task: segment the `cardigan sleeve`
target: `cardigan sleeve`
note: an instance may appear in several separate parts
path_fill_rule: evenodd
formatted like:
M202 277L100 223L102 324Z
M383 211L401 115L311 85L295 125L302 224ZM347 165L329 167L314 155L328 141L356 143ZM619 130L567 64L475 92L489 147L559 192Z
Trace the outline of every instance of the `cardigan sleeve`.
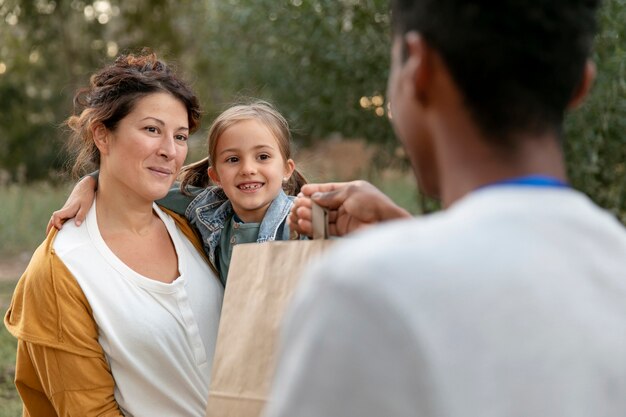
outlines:
M18 340L17 361L15 383L24 405L25 415L34 417L53 416L94 416L119 417L123 416L114 397L114 382L106 364L102 359L85 357L54 348Z
M24 404L24 415L33 417L46 416L123 416L114 397L114 381L103 351L98 341L98 329L88 302L78 283L60 259L55 254L51 244L57 231L53 231L35 253L27 269L18 283L5 318L5 326L18 340L15 383Z

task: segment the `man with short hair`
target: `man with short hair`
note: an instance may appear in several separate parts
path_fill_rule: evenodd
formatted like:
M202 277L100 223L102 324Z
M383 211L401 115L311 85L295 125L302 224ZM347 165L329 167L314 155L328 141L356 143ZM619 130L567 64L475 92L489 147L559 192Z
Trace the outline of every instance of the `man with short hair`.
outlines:
M440 197L445 210L432 215L390 222L352 235L332 248L328 256L305 277L287 317L268 417L549 416L626 416L626 232L621 224L568 185L560 142L564 110L581 102L591 84L595 68L588 60L595 29L596 0L481 1L477 0L395 0L392 11L394 36L388 94L395 131L406 149L422 191ZM367 184L309 185L291 217L291 227L304 234L310 230L310 197L331 209L331 221L336 234L343 234L360 225L408 215Z

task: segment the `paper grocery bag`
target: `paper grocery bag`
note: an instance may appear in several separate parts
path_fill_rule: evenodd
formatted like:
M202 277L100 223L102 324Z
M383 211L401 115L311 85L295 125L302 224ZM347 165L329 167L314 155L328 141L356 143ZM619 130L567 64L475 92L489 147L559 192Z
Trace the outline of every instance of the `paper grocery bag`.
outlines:
M284 311L301 276L309 263L314 261L333 241L321 240L299 240L243 244L234 246L225 292L210 385L206 417L260 417L269 392L274 371L279 330Z

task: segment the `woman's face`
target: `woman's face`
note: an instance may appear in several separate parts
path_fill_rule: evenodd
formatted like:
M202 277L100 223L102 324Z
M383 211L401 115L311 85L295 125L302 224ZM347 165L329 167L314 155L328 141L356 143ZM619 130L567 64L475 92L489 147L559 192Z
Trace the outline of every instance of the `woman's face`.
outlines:
M100 183L126 198L137 197L142 200L153 201L164 197L176 178L183 164L187 154L187 141L189 134L187 110L183 103L170 94L161 92L148 95L139 99L130 113L119 122L115 130L110 131L103 127L97 128L93 135L101 154L100 175Z

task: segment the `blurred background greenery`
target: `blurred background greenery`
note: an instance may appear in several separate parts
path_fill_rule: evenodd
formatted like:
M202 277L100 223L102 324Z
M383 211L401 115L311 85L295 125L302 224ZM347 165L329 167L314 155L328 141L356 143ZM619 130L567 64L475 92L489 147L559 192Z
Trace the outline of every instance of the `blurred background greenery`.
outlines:
M318 181L368 178L389 193L397 202L415 213L433 210L437 204L418 195L407 163L387 121L385 96L390 38L388 2L383 0L19 0L0 0L0 259L17 259L17 263L0 263L0 310L4 312L23 263L42 239L49 214L61 205L69 191L64 165L62 121L71 113L74 90L87 83L89 74L119 54L148 47L178 67L199 93L205 112L202 129L192 138L189 162L205 156L204 137L213 117L239 97L258 97L272 101L290 119L297 145L296 159L310 179ZM591 95L584 106L567 116L564 143L571 182L626 223L626 0L605 0L599 18L601 28L593 51L599 74ZM13 386L15 341L1 327L0 332L0 417L19 415L21 406Z
M315 138L324 138L333 133L388 144L394 140L383 108L388 62L389 18L387 1L219 0L188 1L170 0L27 1L0 0L0 139L0 165L10 176L7 181L53 179L62 168L63 157L59 152L64 133L57 128L71 110L73 92L88 81L89 74L121 53L138 51L147 46L171 63L175 63L198 92L205 111L203 138L213 116L242 95L271 99L292 123L299 143L307 145Z
M358 137L373 151L366 163L368 171L351 173L368 177L389 166L407 169L387 119L385 93L390 39L388 1L382 0L66 0L0 0L0 184L63 180L64 155L61 151L64 133L59 127L71 110L71 98L76 88L85 84L90 73L120 53L138 51L147 46L179 67L198 92L205 110L203 129L196 135L195 146L189 160L204 156L204 136L212 118L240 96L264 98L274 102L290 121L300 148L316 145L329 138L339 141ZM598 78L590 99L567 119L565 148L573 184L625 221L625 209L626 113L626 0L605 0L600 16L601 31L597 38L594 56L598 66ZM312 176L315 180L340 179L324 173ZM430 208L426 202L417 201L418 211Z

